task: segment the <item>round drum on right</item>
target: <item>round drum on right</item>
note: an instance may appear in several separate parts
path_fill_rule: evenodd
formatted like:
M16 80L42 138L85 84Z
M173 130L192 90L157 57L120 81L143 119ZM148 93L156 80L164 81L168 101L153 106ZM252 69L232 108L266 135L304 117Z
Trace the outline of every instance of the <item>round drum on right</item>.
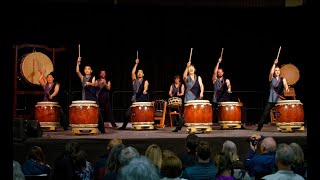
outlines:
M278 126L287 125L303 125L304 123L304 112L302 102L301 104L300 100L282 100L277 103L275 107L275 115L276 123Z
M189 100L191 101L187 101L184 106L184 117L186 126L200 126L198 125L211 126L212 124L212 107L211 103L207 100Z
M230 102L220 102L218 108L218 119L220 124L233 124L235 123L240 124L241 122L241 107L242 105L240 103L236 102L228 101Z

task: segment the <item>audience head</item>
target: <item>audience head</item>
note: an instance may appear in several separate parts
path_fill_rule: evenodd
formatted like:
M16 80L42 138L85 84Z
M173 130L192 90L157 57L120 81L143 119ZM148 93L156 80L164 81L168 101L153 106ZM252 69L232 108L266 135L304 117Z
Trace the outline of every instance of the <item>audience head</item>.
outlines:
M218 168L218 174L219 176L221 172L225 170L229 170L233 171L233 164L228 154L224 153L225 152L221 152L215 156L214 159L214 163Z
M162 151L162 159L165 159L163 158L171 156L175 155L173 151L166 149Z
M39 146L33 146L29 151L27 159L29 160L33 160L39 163L41 163L46 164L45 160L45 156L42 150Z
M107 147L107 151L110 151L114 146L119 144L123 144L123 143L122 139L111 139L108 144Z
M158 145L154 144L153 144L149 146L148 145L147 151L146 149L145 156L149 159L150 159L153 164L159 169L161 168L162 158L162 153L161 149Z
M274 153L276 151L277 145L275 140L273 140L275 139L271 137L267 137L263 139L261 143L260 148L261 152L266 153Z
M128 164L133 158L138 157L140 156L139 152L134 147L130 146L128 147L126 147L122 149L119 155L119 162L121 167L122 167Z
M143 180L141 179L150 180L159 180L160 178L158 174L158 170L156 168L149 159L144 156L138 156L134 158L129 162L129 163L120 169L119 178L119 179L124 180Z
M13 180L25 180L25 177L21 169L21 167L19 163L18 162L13 160Z
M223 143L222 152L223 152L229 156L232 162L234 162L238 160L239 160L238 154L237 152L237 148L235 143L229 140L228 140Z
M202 160L208 160L210 157L213 151L213 149L209 143L210 142L204 141L200 141L197 147L197 151L196 149L198 157Z
M112 149L111 149L106 162L106 169L105 173L112 172L117 172L120 167L121 166L119 161L119 157L121 152L124 147L125 149L125 145L123 144L120 144L113 146Z
M186 138L186 145L189 151L194 152L196 152L196 149L199 142L199 138L196 134L193 133L189 134Z
M293 164L300 165L304 164L304 153L300 145L294 142L290 144L290 147L293 149L294 153L294 160Z
M163 177L174 178L180 177L182 172L182 163L180 159L175 155L170 155L172 156L168 156L164 157L162 164L161 171L161 175L162 173Z
M282 144L279 144L276 150L275 159L276 163L279 169L279 165L281 166L290 167L294 160L294 152L292 148L288 145L284 143L280 143Z
M65 148L65 153L70 155L79 151L80 149L80 144L78 142L72 141L70 141L66 143Z

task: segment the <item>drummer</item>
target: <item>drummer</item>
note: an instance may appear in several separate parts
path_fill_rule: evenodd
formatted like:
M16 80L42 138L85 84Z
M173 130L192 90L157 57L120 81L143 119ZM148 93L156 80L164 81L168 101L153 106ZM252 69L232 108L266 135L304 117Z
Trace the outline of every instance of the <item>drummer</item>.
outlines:
M194 73L197 71L196 70L193 64L192 66L190 61L189 61L183 74L183 78L186 85L184 101L185 103L190 100L198 100L203 99L204 86L202 82L202 78ZM185 121L184 118L184 112L179 120L178 124L174 130L171 132L177 132L182 129L182 125L183 126Z
M175 75L174 78L174 84L173 82L170 86L169 93L169 97L172 98L177 97L175 98L180 98L181 102L180 106L182 107L180 108L183 108L183 104L182 100L184 99L184 94L185 88L184 84L181 83L181 79L179 75ZM179 107L175 106L174 107L170 107L170 103L168 106L169 107L169 111L179 111ZM183 110L184 109L180 110L183 111Z
M213 86L213 90L212 107L213 119L212 123L217 123L218 121L218 115L217 117L218 111L217 113L218 107L218 103L221 102L225 102L229 100L230 98L231 88L231 84L229 79L224 78L224 72L222 68L220 67L219 66L222 60L222 56L220 56L214 70L212 77Z
M261 131L263 124L267 118L270 111L275 106L278 101L283 100L285 99L283 90L289 91L289 88L286 80L284 77L280 77L280 67L278 66L276 66L278 62L278 59L275 59L270 71L269 78L270 84L269 97L266 105L260 119L258 123L258 129L257 127L256 131Z
M51 72L44 78L45 71L43 71L40 69L39 68L40 76L39 80L38 80L44 91L44 96L42 101L49 102L58 102L59 92L60 88L60 84L54 81L54 72ZM63 127L65 131L66 130L68 129L68 124L67 119L64 113L62 108L60 108L60 123Z
M149 85L148 81L144 79L144 75L143 70L139 69L136 74L136 70L139 63L139 61L138 56L135 61L135 64L132 70L131 74L133 89L133 96L132 94L131 102L145 102L149 101L148 91L148 87ZM120 130L125 130L128 123L130 119L130 107L129 107L126 112L122 127L118 128Z

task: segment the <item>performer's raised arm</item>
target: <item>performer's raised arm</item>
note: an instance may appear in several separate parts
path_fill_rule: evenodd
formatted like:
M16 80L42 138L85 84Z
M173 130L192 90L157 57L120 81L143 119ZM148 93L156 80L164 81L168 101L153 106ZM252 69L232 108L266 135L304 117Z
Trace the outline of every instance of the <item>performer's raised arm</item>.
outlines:
M219 64L221 63L222 59L222 57L219 57L219 59L214 69L213 75L212 76L212 80L213 84L216 82L217 78L217 72L219 68Z
M204 98L203 97L204 90L204 86L202 80L203 79L199 76L198 75L198 80L200 88L200 99Z
M131 74L132 80L133 82L136 78L136 69L139 62L139 59L136 59L135 62L135 64L133 68Z
M191 64L190 60L187 64L186 68L183 74L183 79L186 83L187 81L187 77L189 70L190 65L191 67Z
M275 59L273 64L270 70L269 77L269 81L271 81L274 75L275 68L278 62L278 59Z
M78 57L76 67L76 72L78 76L81 80L82 83L83 80L83 75L81 74L79 66L80 66L81 61L81 57Z
M147 94L149 84L147 80L145 80L144 87L143 94Z

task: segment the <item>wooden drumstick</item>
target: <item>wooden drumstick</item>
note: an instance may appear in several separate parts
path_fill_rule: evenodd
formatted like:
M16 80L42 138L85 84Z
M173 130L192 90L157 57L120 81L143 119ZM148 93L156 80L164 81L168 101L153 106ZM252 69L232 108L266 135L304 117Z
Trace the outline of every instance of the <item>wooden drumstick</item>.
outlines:
M78 46L78 57L82 57L80 55L80 43Z
M222 48L220 57L222 58L223 53L224 49L225 48Z
M191 48L189 59L189 62L191 62L191 60L193 48Z
M280 54L281 48L281 47L280 45L278 52L276 60L277 59L278 59Z
M138 51L137 49L136 59L139 59L138 52Z

